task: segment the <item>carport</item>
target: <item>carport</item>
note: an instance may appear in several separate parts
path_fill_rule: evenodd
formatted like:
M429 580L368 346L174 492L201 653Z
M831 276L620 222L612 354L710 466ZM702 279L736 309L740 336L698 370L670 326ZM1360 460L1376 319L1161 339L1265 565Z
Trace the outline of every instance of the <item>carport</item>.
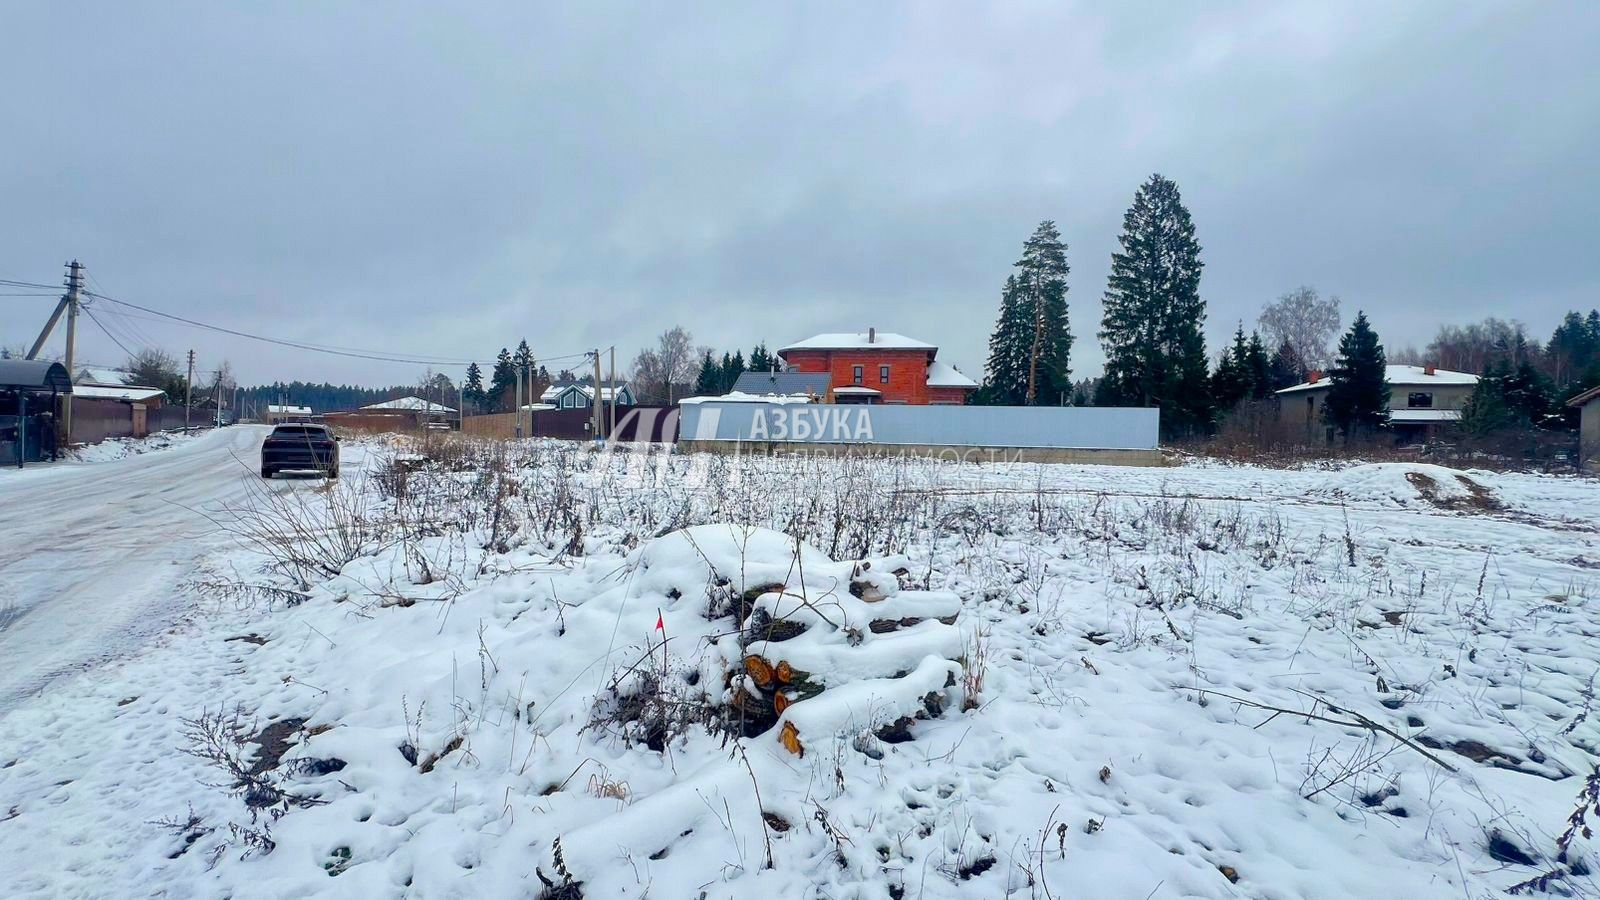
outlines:
M25 462L57 458L56 419L57 399L61 394L72 394L72 383L67 369L60 363L41 360L0 359L0 465L14 464L20 468Z

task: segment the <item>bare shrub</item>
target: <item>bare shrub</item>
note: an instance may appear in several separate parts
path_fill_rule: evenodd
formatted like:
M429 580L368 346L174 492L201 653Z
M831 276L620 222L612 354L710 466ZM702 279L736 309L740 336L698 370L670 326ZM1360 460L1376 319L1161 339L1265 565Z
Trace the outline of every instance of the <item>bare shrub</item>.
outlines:
M243 482L244 499L224 506L225 515L211 520L246 547L267 557L270 567L290 578L304 591L317 581L337 576L347 564L373 549L382 527L370 505L369 494L357 478L333 484L326 492L280 491L249 478Z
M253 725L246 726L242 711L236 707L232 712L204 711L196 718L183 720L183 732L189 743L181 752L208 763L223 772L227 781L207 785L222 789L242 799L250 812L252 823L263 810L272 819L278 819L291 808L320 805L323 801L298 794L283 785L283 774L297 774L316 761L298 761L299 765L291 765L287 773L248 760L253 755L248 737L254 730Z

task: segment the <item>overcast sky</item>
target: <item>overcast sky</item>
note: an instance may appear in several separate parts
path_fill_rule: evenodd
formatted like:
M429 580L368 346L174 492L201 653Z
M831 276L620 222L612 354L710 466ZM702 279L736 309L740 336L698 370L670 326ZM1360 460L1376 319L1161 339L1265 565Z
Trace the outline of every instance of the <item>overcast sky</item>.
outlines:
M1099 372L1099 302L1123 212L1140 181L1157 171L1178 182L1202 242L1211 347L1276 295L1303 283L1343 297L1347 321L1362 307L1390 345L1424 344L1439 323L1517 317L1543 338L1566 308L1600 306L1600 7L1593 3L1147 4L908 3L790 4L379 4L7 2L0 16L0 278L58 282L64 259L81 258L101 293L244 331L405 354L486 359L524 335L541 358L615 343L620 361L674 323L718 350L875 326L939 344L941 358L979 376L1002 282L1038 220L1055 218L1068 244L1075 372ZM323 356L96 310L122 341L197 350L202 367L227 357L244 383L295 378L381 384L414 382L423 367ZM52 305L48 297L0 297L0 344L30 342ZM114 364L126 355L87 321L79 357Z

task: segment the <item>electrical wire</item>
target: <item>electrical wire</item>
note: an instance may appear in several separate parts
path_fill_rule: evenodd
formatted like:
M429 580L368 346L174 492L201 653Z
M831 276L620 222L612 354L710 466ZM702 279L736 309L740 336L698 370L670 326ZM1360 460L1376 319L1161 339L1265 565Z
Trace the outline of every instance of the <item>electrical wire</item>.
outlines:
M210 324L154 309L96 292L84 291L88 296L189 326L285 347L346 357L418 365L467 365L492 361L429 356L418 354L401 354L358 348L322 345L265 336ZM546 363L589 358L592 354L589 350L576 353L538 358L540 363ZM144 318L123 313L131 318Z
M58 294L63 292L60 286L8 279L0 279L0 285L13 287L34 288L56 292Z
M120 331L131 338L132 342L144 347L156 346L158 342L154 340L140 327L133 321L130 315L118 309L113 305L106 304L98 307L101 314L108 321L117 325ZM92 297L88 304L93 305Z
M135 357L134 353L105 326L94 313L92 309L85 307L83 311L97 327L120 348L127 354L130 359Z

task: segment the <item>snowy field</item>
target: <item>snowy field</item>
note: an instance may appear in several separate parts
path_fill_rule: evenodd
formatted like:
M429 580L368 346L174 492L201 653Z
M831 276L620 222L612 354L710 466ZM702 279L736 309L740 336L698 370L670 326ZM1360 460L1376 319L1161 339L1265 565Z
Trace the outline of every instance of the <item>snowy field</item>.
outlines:
M1600 819L1600 712L1591 712L1600 648L1600 480L1385 464L1312 472L1201 464L1165 469L686 456L639 448L604 454L562 443L464 444L440 440L425 446L347 441L341 483L219 474L189 518L191 557L167 581L193 612L143 647L0 710L0 894L33 897L945 898L1386 897L1600 896L1586 823ZM106 528L121 514L104 499Z

